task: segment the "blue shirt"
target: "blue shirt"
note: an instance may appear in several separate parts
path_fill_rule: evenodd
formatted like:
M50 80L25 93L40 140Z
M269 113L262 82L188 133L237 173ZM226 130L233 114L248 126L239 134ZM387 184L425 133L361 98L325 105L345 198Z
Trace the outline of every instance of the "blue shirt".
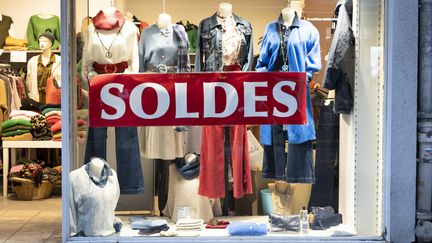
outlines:
M321 62L319 36L318 30L309 21L301 20L296 15L290 28L290 33L286 45L289 68L291 72L306 72L308 81L313 76L314 72L318 72L321 68ZM282 15L280 15L278 20L268 24L261 45L260 54L256 68L257 71L267 72L270 71L279 71L274 69L280 46L279 25L283 25ZM312 112L312 108L309 91L309 86L307 86L306 97L307 101L306 108L307 124L303 125L288 125L288 139L289 143L296 144L316 139ZM262 145L272 145L271 125L262 125L260 131L260 137Z

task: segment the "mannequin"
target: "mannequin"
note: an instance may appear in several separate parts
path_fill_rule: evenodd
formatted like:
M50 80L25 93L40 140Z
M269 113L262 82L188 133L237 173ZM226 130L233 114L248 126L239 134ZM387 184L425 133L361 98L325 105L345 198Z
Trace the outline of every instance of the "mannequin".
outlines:
M156 23L159 28L161 29L165 29L167 30L172 28L171 17L171 16L165 13L161 13L158 17L158 19Z
M83 68L82 75L85 81L91 82L92 78L96 75L110 73L138 73L138 56L137 33L135 26L130 21L126 21L122 14L113 7L108 7L98 12L98 14L92 18L92 22L88 25L87 38L84 44L83 56L82 58ZM142 194L144 191L144 181L142 172L137 129L136 127L115 127L115 136L116 140L115 145L116 156L117 168L121 192L123 194ZM86 146L85 157L86 162L90 161L92 157L99 157L106 160L107 154L107 127L89 128Z
M185 207L189 208L189 217L195 219L201 219L205 222L209 221L213 218L221 215L222 213L219 199L212 199L198 195L199 180L199 176L194 178L185 178L184 176L185 172L180 173L176 164L171 164L169 168L170 172L169 183L169 187L167 203L163 211L164 215L170 217L173 222L177 222L179 220L177 216L180 209ZM184 161L186 164L181 169L193 164L194 163L199 163L199 156L193 153L189 153L184 156Z
M294 19L296 13L294 9L289 6L289 7L284 8L281 12L283 19L284 25L288 27L289 25L290 27Z
M119 231L120 229L116 227L116 219L114 213L120 195L120 191L116 171L110 168L107 162L100 158L94 157L88 163L75 170L70 173L70 181L71 185L70 196L70 230L72 235L85 236L107 236Z
M46 29L50 29L53 34L54 38L53 44L50 48L54 50L59 48L60 44L60 19L58 16L45 12L31 16L28 23L27 32L28 50L39 50L38 36L43 33Z
M42 103L45 103L46 101L45 93L46 83L49 77L53 77L60 81L61 79L61 59L59 55L52 53L51 48L55 40L52 31L48 29L38 37L39 48L43 51L41 54L33 57L28 61L27 66L27 79L26 81L29 92L29 96L30 98Z
M290 200L285 209L286 213L298 214L301 208L308 206L311 188L311 184L315 182L315 176L313 166L314 159L312 146L312 142L315 138L315 132L309 91L306 91L307 104L306 108L307 120L306 125L288 125L286 130L280 125L261 125L260 138L264 148L263 177L277 180L275 184L272 192L279 195L287 195ZM319 71L321 67L321 61L319 45L319 32L310 22L299 19L296 12L290 6L282 10L278 20L268 24L261 48L256 70L264 72L275 71L306 72L307 80L311 79L314 73ZM281 45L281 38L283 38L283 45Z
M45 11L41 12L37 15L41 18L47 19L53 17L54 15L49 13Z
M198 36L195 60L195 70L199 72L212 71L210 72L229 71L250 71L253 63L252 40L252 27L248 21L234 14L232 4L225 2L218 4L218 9L215 14L201 21L199 25ZM224 168L226 167L224 163L226 131L224 126L204 126L202 129L201 160L200 171L200 181L199 194L205 196L212 198L221 198L225 197L225 189ZM234 183L233 189L235 198L241 198L246 194L250 194L252 189L249 156L248 151L246 126L225 126L229 131L230 158Z
M227 2L223 2L219 4L218 15L225 18L228 17L232 16L232 4L231 4Z
M155 23L142 31L139 44L139 72L146 72L169 73L190 72L190 62L187 54L188 48L188 39L184 27L176 24L171 24L171 17L165 13L161 13ZM140 128L141 149L143 156L150 159L155 159L155 176L156 192L158 196L158 205L160 210L164 209L168 195L169 165L175 158L184 156L184 132L177 132L174 127L168 126L149 126Z
M89 161L90 167L90 169L95 177L98 178L100 178L102 174L102 172L104 165L104 161L102 159L98 158L92 158L90 162Z

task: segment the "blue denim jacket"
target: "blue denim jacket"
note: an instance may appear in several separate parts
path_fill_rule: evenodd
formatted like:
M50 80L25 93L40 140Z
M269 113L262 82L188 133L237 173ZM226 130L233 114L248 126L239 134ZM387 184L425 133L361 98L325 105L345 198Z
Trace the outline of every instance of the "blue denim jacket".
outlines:
M287 50L289 70L293 72L306 72L308 81L312 77L314 72L318 72L321 68L321 62L319 36L318 30L309 21L301 20L296 15L290 28L291 30L287 44ZM257 71L267 72L270 71L279 71L274 69L280 46L279 25L283 25L283 20L280 14L278 21L274 21L268 24L261 45L260 54L256 68ZM288 125L288 141L293 144L297 144L316 139L309 90L309 86L306 85L307 89L306 94L307 103L306 108L307 114L307 124L303 125ZM261 143L265 145L272 145L271 129L271 125L261 125Z
M222 71L223 66L222 53L222 27L217 20L217 13L201 21L199 25L197 39L195 63L195 69L197 72L204 71ZM238 30L241 35L242 40L240 54L240 59L239 61L243 71L248 71L252 70L253 58L253 47L252 28L250 23L246 20L238 16L233 15Z

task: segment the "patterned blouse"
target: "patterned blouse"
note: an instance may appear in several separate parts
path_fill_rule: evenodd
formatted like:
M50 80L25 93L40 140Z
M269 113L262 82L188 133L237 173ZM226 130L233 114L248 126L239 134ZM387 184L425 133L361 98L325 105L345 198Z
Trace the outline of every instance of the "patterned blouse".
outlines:
M224 66L227 66L237 64L239 61L240 50L241 44L241 36L236 27L236 23L233 17L234 16L224 17L217 16L218 21L222 26L223 33L222 34L222 46L223 62Z

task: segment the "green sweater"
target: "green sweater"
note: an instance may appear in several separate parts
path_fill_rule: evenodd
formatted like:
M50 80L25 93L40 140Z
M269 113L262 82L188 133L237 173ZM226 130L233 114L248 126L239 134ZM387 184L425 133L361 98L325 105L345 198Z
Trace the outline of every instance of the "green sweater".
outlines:
M40 34L44 33L47 29L51 29L54 35L55 40L51 48L54 50L59 48L60 42L60 20L58 16L54 15L48 19L42 18L37 15L34 15L30 17L28 25L27 32L28 50L39 50L40 48L38 38Z
M13 126L19 125L28 126L26 127L31 127L32 125L30 121L18 119L11 119L4 122L3 122L1 126L3 130L7 129Z

